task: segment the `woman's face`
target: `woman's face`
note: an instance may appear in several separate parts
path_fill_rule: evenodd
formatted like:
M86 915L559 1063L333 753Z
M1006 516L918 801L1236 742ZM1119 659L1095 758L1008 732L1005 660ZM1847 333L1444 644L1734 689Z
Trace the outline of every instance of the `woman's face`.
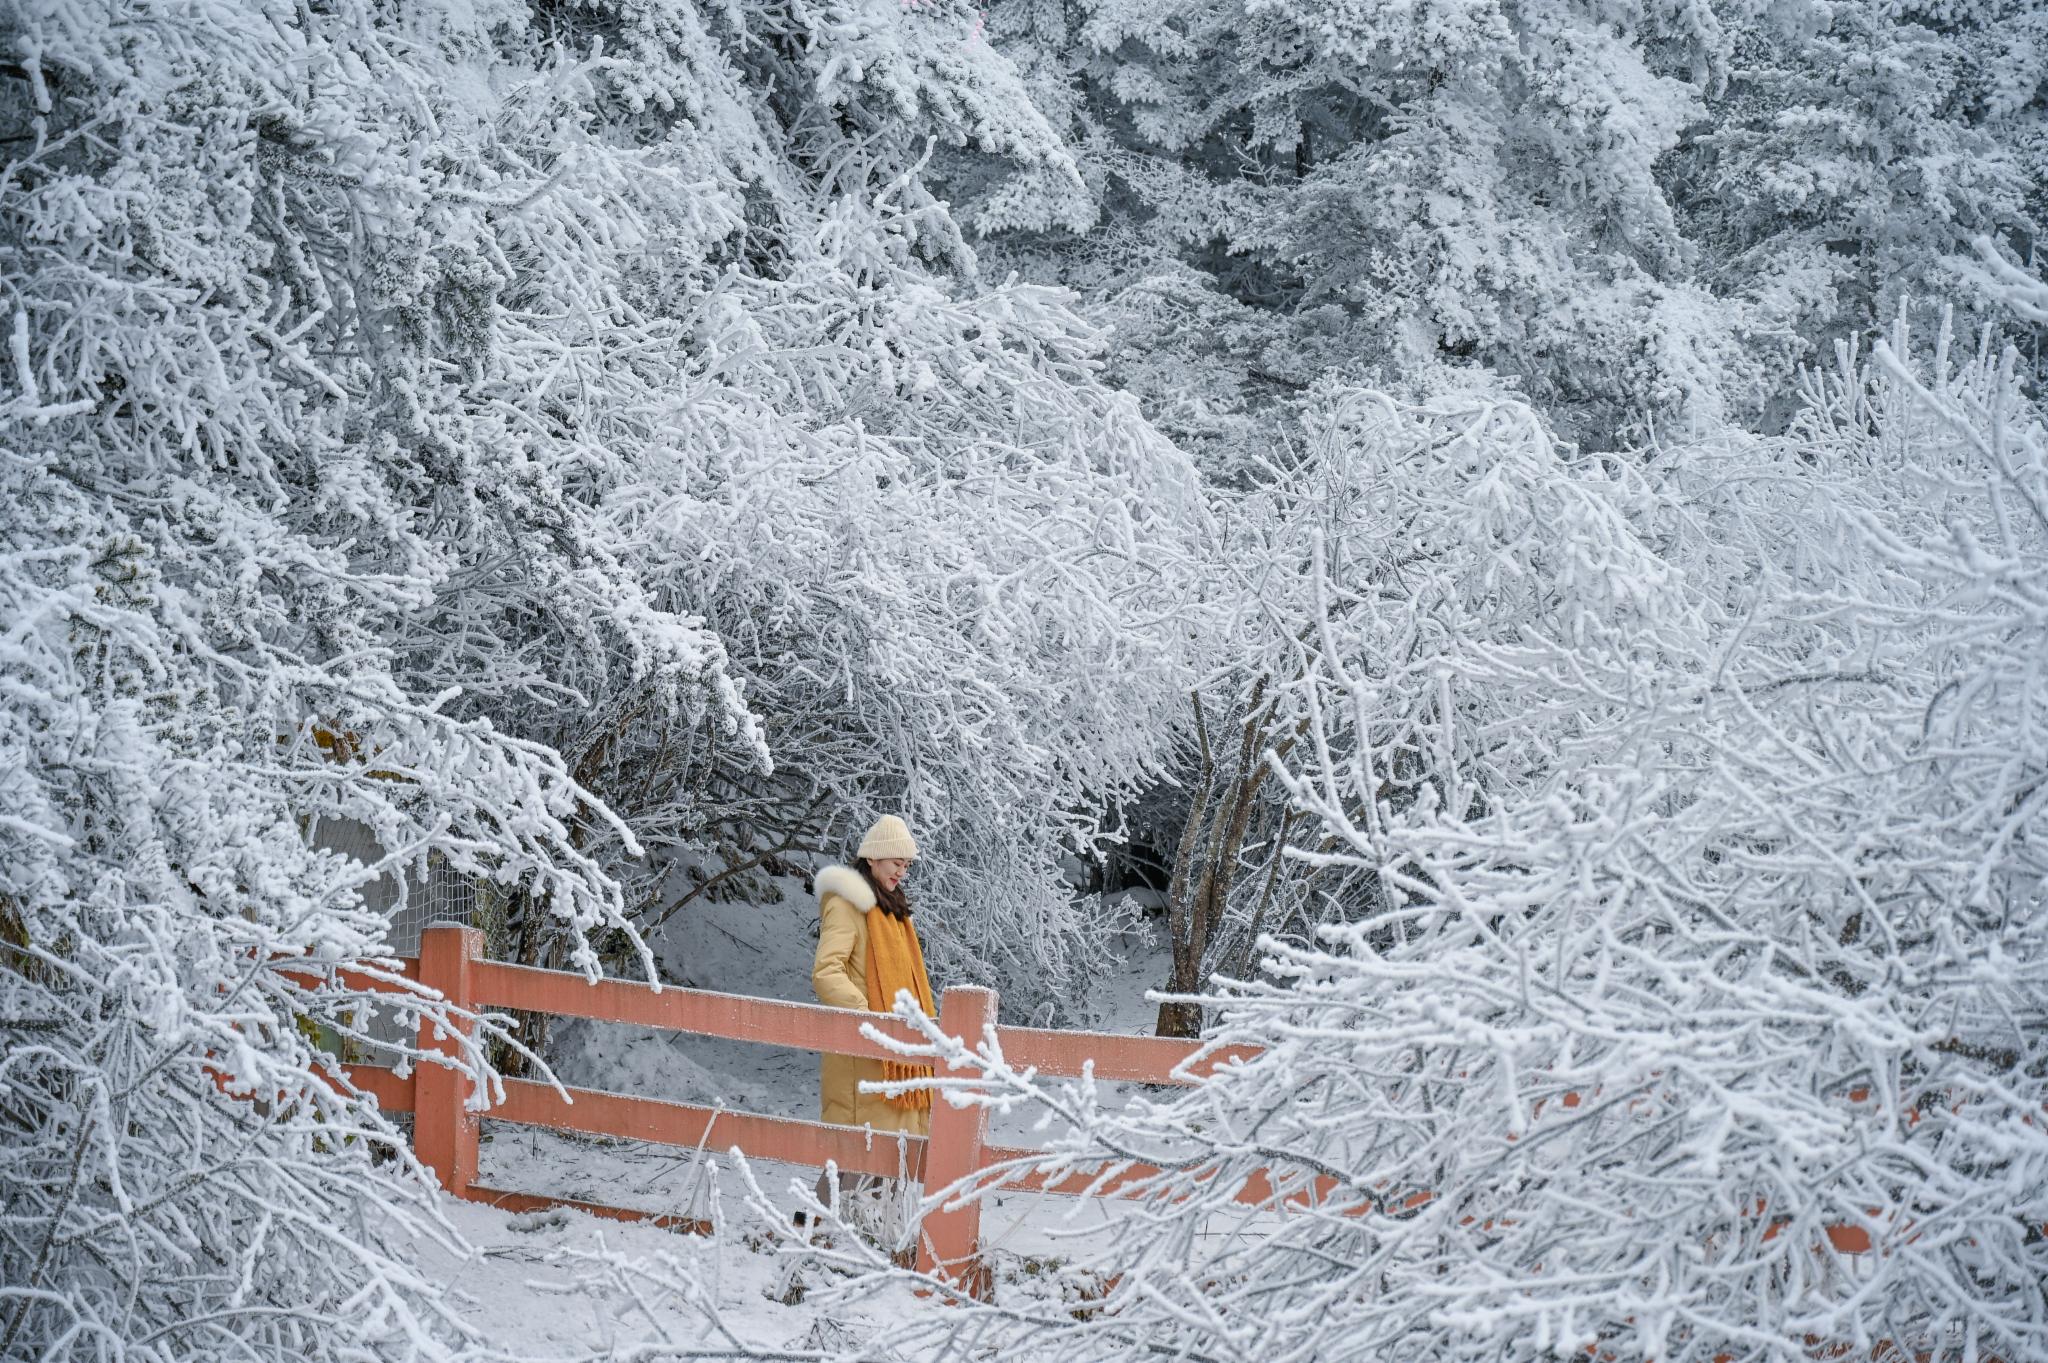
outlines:
M906 875L911 863L908 859L898 858L882 858L869 861L870 870L876 882L887 890L894 891L900 886Z

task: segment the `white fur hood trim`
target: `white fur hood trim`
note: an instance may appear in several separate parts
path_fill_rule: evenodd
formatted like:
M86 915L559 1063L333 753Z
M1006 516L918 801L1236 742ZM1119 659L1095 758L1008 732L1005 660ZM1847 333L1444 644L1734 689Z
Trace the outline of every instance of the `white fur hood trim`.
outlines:
M872 910L877 902L874 890L857 870L841 865L830 865L818 872L813 882L821 905L827 896L839 895L864 912Z

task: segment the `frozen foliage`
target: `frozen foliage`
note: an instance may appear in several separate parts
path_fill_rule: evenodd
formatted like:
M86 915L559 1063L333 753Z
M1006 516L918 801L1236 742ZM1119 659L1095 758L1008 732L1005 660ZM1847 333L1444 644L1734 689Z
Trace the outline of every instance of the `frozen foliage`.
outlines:
M1014 1356L1518 1360L1580 1353L1678 1360L1804 1359L1817 1344L2019 1359L2048 1350L2048 1123L2048 943L2043 915L2048 593L2048 428L2014 383L2011 351L1955 355L1945 330L1917 363L1904 327L1810 382L1791 434L1687 450L1662 489L1593 464L1551 464L1548 505L1489 501L1455 466L1468 448L1508 471L1554 459L1529 415L1495 409L1443 440L1437 414L1366 401L1383 418L1347 438L1409 527L1456 502L1477 513L1400 564L1423 620L1494 595L1514 616L1386 649L1365 630L1395 554L1322 560L1325 587L1299 697L1311 725L1280 775L1329 840L1308 858L1376 883L1379 907L1301 947L1269 942L1266 979L1219 983L1212 1041L1264 1048L1185 1097L1109 1116L1082 1085L1054 1088L1007 1069L996 1050L934 1049L987 1078L994 1101L1042 1101L1062 1132L1045 1172L1159 1168L1123 1194L1139 1204L1107 1249L1078 1248L1072 1276L1100 1293L1081 1314L1009 1306L961 1328L1003 1333ZM1261 1168L1275 1181L1256 1208L1231 1200Z
M460 1334L381 1234L417 1232L417 1196L372 1163L392 1133L322 1062L372 1027L362 984L299 966L378 957L391 928L375 896L415 893L428 862L497 884L549 959L594 971L607 950L646 961L628 927L642 849L761 816L757 792L780 778L817 802L909 799L932 819L973 926L959 941L1057 962L1082 924L1024 862L1089 831L1088 792L1142 776L1161 732L1128 721L1170 694L1186 643L1168 571L1197 544L1202 507L1183 460L1091 374L1092 333L1043 290L956 288L932 268L967 256L916 169L935 136L1057 170L1064 154L962 7L605 5L189 4L124 17L55 0L9 10L1 81L0 262L7 340L0 446L0 1355L61 1358L437 1358ZM433 999L386 1002L376 1036L405 1035ZM335 827L367 830L368 861L326 849Z
M1593 1346L1671 1361L1800 1357L1812 1340L1943 1342L2013 1360L2045 1353L2042 829L2048 474L2022 337L2048 315L2028 245L2041 213L2043 16L2027 5L1031 1L984 14L964 0L197 3L122 8L24 0L0 28L0 1036L0 1354L52 1358L431 1359L469 1345L388 1237L435 1233L375 1108L322 1066L354 1040L449 1020L414 994L376 1004L331 962L376 958L427 868L494 885L496 949L548 965L652 967L633 928L683 876L735 895L831 853L882 807L908 812L926 845L919 895L936 957L1037 1010L1101 944L1056 869L1117 833L1105 811L1200 764L1176 888L1177 979L1209 997L1168 1004L1266 1052L1197 1093L1113 1119L1063 1094L1066 1161L1157 1163L1077 1319L1063 1304L943 1317L993 1347L1079 1356L1531 1358ZM1996 333L1974 354L1892 338L1788 385L1789 362L1954 274ZM1227 1197L1256 1165L1316 1202L1243 1211ZM1556 430L1620 434L1641 456L1586 455ZM985 1056L1003 1095L1039 1091Z
M441 378L467 363L459 339L495 276L462 231L466 201L444 193L446 248L467 275L415 271L436 198L387 122L394 99L424 119L415 83L356 13L310 31L255 10L211 6L104 30L64 6L16 12L6 118L20 141L2 189L11 338L0 490L0 1030L8 1039L0 1071L0 1354L47 1358L437 1358L460 1333L384 1238L413 1239L431 1215L404 1184L370 1167L392 1136L374 1109L317 1062L372 1021L364 987L297 966L377 957L390 926L359 893L377 875L405 876L428 855L532 887L576 939L621 917L619 887L576 849L572 816L587 803L557 753L450 710L459 683L501 697L541 685L542 665L504 622L518 613L593 643L597 666L631 667L674 690L716 678L716 641L650 606L629 578L590 559L587 519L563 504L561 478L519 457L504 409L457 402ZM373 866L317 849L307 828L334 819L366 825L388 855ZM402 1023L444 1011L429 998L383 1003ZM503 475L485 480L475 466L484 448L503 454ZM465 596L464 577L504 585Z
M1946 292L1950 274L1979 235L1994 235L2022 249L2040 232L2048 200L2041 170L2048 159L2048 14L2024 0L1966 4L1769 6L1731 21L1727 77L1709 98L1709 120L1673 155L1666 175L1688 236L1700 244L1699 275L1716 296L1743 299L1758 320L1792 329L1809 343L1883 323L1906 298Z

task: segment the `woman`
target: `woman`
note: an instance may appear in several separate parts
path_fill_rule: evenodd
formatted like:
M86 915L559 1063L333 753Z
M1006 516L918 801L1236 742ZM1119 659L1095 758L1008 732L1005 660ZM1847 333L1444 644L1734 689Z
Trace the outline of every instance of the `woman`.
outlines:
M900 887L918 850L906 823L895 815L885 815L869 829L858 848L854 867L830 866L819 873L815 882L820 901L821 926L812 979L817 999L831 1007L891 1013L898 991L908 989L929 1016L937 1015L910 904ZM821 1058L821 1121L923 1136L929 1133L931 1092L923 1089L893 1096L860 1092L859 1085L930 1076L930 1067L868 1058L826 1054Z

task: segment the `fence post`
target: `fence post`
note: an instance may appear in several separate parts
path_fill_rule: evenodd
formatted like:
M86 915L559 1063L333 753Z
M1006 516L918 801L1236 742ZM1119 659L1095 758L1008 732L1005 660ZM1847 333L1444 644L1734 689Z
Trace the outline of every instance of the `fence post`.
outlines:
M942 1274L975 1298L986 1300L992 1287L988 1267L980 1258L980 1202L974 1199L954 1210L936 1209L924 1218L918 1237L917 1266L920 1272ZM987 1109L977 1105L958 1110L935 1093L925 1165L925 1188L928 1196L980 1169L987 1127ZM975 1046L998 1012L995 991L980 987L955 987L943 991L939 1023L942 1031Z
M475 1177L478 1153L480 1119L467 1105L474 1086L466 1074L432 1062L415 1063L414 1148L418 1160L433 1171L444 1189L458 1197L463 1196ZM467 1011L474 1009L471 965L483 952L483 934L477 929L442 923L423 929L419 951L419 981L442 996L450 1006ZM416 1042L421 1051L459 1057L473 1026L467 1022L454 1024L460 1036L445 1035L432 1021L421 1019Z

